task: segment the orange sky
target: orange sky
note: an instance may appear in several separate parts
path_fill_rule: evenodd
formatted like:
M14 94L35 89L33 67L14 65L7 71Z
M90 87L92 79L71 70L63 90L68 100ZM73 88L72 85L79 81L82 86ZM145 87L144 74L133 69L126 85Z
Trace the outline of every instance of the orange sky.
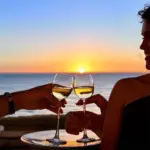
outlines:
M11 54L4 57L1 57L0 62L0 72L58 72L78 72L82 68L87 72L145 72L145 67L144 56L141 50L137 47L136 50L134 45L130 44L125 47L120 46L117 42L109 41L109 44L107 44L107 40L97 40L89 39L86 37L81 38L77 37L70 40L62 41L57 45L56 43L51 46L35 45L23 48L23 52L19 49L16 51L12 51ZM28 48L27 50L24 48Z
M0 63L0 68L1 72L77 72L82 68L87 72L144 72L145 70L145 62L137 56L135 58L135 53L130 53L130 55L126 55L126 53L117 53L109 52L109 54L104 52L96 51L93 54L90 49L88 52L84 51L81 52L77 51L65 51L65 55L62 51L57 51L56 53L50 54L43 54L36 57L30 55L30 56L27 61L26 57L16 59L12 59L8 62L4 64Z

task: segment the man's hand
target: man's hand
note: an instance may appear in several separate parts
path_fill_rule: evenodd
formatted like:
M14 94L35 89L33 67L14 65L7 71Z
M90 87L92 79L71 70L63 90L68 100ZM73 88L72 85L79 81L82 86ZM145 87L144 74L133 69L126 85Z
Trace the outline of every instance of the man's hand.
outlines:
M59 108L61 107L65 107L66 101L67 100L58 101L52 94L52 84L46 84L48 85L44 85L33 88L25 91L13 93L12 96L13 101L14 99L15 105L16 110L21 109L47 109L55 113L57 113ZM61 108L60 112L63 113L62 109Z

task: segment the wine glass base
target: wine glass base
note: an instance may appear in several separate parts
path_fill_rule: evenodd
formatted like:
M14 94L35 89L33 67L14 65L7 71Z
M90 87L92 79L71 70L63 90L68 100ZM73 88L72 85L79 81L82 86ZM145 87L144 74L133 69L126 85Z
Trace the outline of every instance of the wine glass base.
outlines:
M58 139L59 138L55 138L51 139L47 139L45 140L55 145L60 145L68 143L64 140Z
M84 137L75 141L78 141L76 142L83 143L94 142L96 140L93 138L86 137L85 139Z

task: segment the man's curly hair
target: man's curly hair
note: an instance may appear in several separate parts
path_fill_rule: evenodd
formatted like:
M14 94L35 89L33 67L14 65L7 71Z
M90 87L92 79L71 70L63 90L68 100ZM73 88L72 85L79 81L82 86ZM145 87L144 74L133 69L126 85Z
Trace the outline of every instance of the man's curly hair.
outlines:
M150 5L145 5L144 9L139 11L138 14L140 17L141 15L142 21L143 23L143 20L145 20L149 22L150 22Z

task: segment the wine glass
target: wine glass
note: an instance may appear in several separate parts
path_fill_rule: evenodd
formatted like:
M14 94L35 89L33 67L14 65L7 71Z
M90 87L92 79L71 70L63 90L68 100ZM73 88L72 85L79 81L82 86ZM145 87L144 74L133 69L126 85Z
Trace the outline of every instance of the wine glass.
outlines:
M56 74L54 77L52 84L52 92L53 96L57 98L60 101L68 97L71 93L72 92L73 78L71 75L63 74ZM54 138L50 139L48 139L46 140L54 144L55 145L65 144L66 142L65 140L61 140L59 137L59 127L60 111L60 107L58 110L57 121L57 125L56 132Z
M93 80L92 75L88 74L77 74L79 75L75 75L74 78L73 86L75 93L79 98L83 100L83 110L85 114L86 112L86 107L85 100L93 95L94 91L94 84ZM80 139L76 141L79 142L86 143L91 142L96 140L92 138L89 138L87 135L87 131L84 127L83 133L83 137Z

